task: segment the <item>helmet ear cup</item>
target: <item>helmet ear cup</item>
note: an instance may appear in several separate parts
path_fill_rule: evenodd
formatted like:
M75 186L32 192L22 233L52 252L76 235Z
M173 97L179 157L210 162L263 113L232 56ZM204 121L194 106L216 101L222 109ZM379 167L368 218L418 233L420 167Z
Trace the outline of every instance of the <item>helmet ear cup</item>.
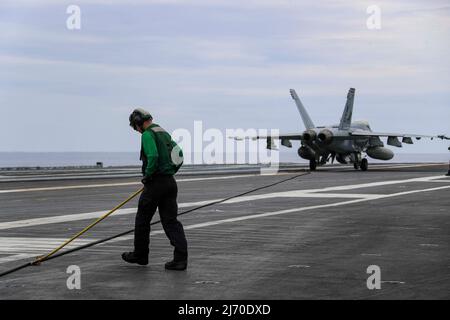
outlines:
M135 116L134 121L135 125L140 127L141 125L142 127L143 122L144 122L140 114L139 113L135 113Z
M141 115L140 116L139 112L134 111L131 115L129 121L130 119L130 126L134 128L135 129L143 124L143 121Z
M130 121L130 126L132 126L135 130L137 127L141 127L144 123L145 121L153 119L151 115L146 111L142 109L135 109L132 114L131 114L129 119Z

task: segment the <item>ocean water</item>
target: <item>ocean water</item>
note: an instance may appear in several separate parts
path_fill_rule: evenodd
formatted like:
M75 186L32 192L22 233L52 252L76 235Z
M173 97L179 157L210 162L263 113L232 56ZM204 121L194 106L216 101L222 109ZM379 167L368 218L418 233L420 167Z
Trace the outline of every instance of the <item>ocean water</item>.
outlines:
M35 167L39 166L44 167L69 166L95 166L97 162L102 162L105 167L110 166L117 166L140 165L139 152L0 152L0 168L17 167ZM401 153L395 154L394 158L387 162L446 162L450 161L450 151L449 153L419 154L415 154ZM296 151L292 151L280 152L280 162L303 163L308 163L297 156ZM185 164L192 164L194 157L185 154ZM384 161L369 159L369 162L376 163ZM223 156L218 158L226 159Z
M0 152L0 168L15 167L35 167L39 166L44 167L71 166L95 166L97 162L103 162L103 166L113 166L136 165L140 164L139 156L140 156L139 152Z

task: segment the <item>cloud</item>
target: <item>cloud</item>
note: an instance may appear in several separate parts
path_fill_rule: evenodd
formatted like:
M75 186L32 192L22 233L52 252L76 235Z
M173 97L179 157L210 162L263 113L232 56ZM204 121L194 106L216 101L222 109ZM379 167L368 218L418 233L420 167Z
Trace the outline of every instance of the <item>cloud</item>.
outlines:
M78 0L77 5L100 5L129 6L140 5L142 6L146 5L193 6L205 6L212 7L216 6L223 7L230 7L249 8L257 6L258 7L289 7L296 4L296 0L248 0L244 1L236 0L129 0L125 2L121 0ZM67 0L6 0L3 4L14 6L26 6L59 5L74 2Z
M70 114L72 149L82 151L84 141L89 141L89 150L130 150L126 119L133 106L147 106L168 128L187 127L195 120L202 120L210 126L265 127L281 127L282 131L302 130L297 112L289 96L289 88L296 88L318 124L335 123L340 115L348 88L357 87L357 113L370 120L377 130L407 129L421 133L424 125L440 132L448 127L450 92L449 87L449 25L448 12L443 1L376 1L382 7L382 30L368 31L365 25L367 15L365 9L372 1L331 1L325 6L314 1L127 1L76 1L83 7L83 20L81 32L70 32L65 27L65 11L57 7L65 5L66 1L18 0L1 3L0 44L0 136L13 136L12 141L1 141L0 150L27 150L27 136L7 120L19 109L33 116L22 124L27 127L37 126L35 150L63 150L66 142L53 133L55 129L65 130L63 124L54 124L54 114ZM113 138L105 142L99 132L112 132Z

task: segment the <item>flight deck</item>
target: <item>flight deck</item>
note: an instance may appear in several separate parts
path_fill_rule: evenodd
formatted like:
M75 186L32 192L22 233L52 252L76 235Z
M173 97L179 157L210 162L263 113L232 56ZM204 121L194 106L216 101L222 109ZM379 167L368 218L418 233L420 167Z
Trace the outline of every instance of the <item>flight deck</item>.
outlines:
M310 173L304 165L285 165L277 175L261 175L258 167L194 167L185 169L177 177L179 192L179 212L235 195L298 175L290 181L184 215L180 219L184 226L189 246L189 266L185 272L165 271L164 263L172 258L172 249L160 225L152 226L149 266L129 265L120 259L122 252L133 250L133 236L129 235L0 277L0 299L450 299L450 177L446 176L449 164L425 163L371 164L367 172L355 171L352 166L327 166ZM47 253L115 206L141 187L138 168L58 172L14 172L0 173L0 273ZM71 244L71 248L113 235L133 228L137 203L135 199ZM68 290L66 283L68 278L67 267L77 265L81 272L81 290ZM367 286L367 268L374 265L381 269L381 289L369 290Z

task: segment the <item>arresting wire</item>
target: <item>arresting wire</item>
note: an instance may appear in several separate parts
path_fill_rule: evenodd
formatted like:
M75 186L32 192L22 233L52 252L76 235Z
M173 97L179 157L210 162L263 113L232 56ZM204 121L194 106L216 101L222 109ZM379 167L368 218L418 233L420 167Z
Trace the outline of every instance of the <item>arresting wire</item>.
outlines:
M117 206L106 214L95 221L57 248L53 250L47 255L38 257L35 260L5 271L0 273L0 277L10 274L31 266L40 265L42 262L47 261L81 250L127 235L134 232L134 229L129 230L106 238L95 241L70 249L58 253L61 249L74 240L79 237L100 222L124 205L144 190L142 188L137 191L126 200ZM245 192L212 202L181 212L176 216L181 216L198 210L225 202L258 191L272 187L295 179L310 173L310 171L306 171L303 173L261 187L255 188ZM150 226L156 225L162 221L158 220L151 223Z

